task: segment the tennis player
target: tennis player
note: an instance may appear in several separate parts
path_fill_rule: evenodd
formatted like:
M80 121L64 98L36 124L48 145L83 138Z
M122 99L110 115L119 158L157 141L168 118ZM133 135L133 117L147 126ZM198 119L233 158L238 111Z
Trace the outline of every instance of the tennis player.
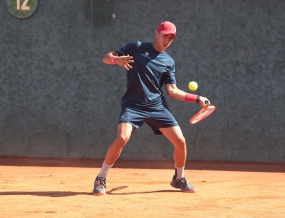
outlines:
M123 148L129 140L133 131L141 127L144 123L148 124L156 135L164 134L174 147L174 154L175 172L170 185L175 188L181 189L181 191L192 193L196 192L195 187L190 184L184 176L184 169L187 155L186 142L178 123L168 108L161 88L164 84L167 93L169 97L177 100L196 103L200 103L203 108L207 105L206 101L210 102L207 98L182 91L176 86L175 71L175 65L174 61L165 51L171 44L176 37L176 26L170 22L166 21L159 24L155 32L155 37L153 43L145 43L138 41L129 43L120 48L112 52L107 53L103 58L103 62L107 64L116 64L126 69L127 88L126 92L122 98L121 111L118 123L117 136L114 142L110 146L108 150L100 172L96 178L94 184L93 195L102 195L106 194L106 177L108 172L120 155Z

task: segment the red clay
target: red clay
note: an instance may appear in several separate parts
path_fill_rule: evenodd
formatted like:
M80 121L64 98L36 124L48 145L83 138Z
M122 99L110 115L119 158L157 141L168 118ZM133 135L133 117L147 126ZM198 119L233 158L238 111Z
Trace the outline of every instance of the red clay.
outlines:
M110 171L107 178L107 195L101 196L94 196L92 192L94 180L102 163L102 160L79 159L51 159L29 158L12 158L0 157L0 217L110 217L114 218L129 217L193 217L197 218L214 217L220 218L225 217L250 217L283 218L285 213L285 164L232 163L222 162L187 161L185 176L197 189L197 193L185 193L173 188L169 184L174 172L172 168L173 164L171 161L125 161L119 160Z

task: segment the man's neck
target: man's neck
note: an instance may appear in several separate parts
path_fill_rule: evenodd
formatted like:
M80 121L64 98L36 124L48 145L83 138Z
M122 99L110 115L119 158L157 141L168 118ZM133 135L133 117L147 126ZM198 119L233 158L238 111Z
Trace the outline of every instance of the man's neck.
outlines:
M155 40L152 44L153 48L157 51L161 53L165 51L160 49L159 48L156 43Z

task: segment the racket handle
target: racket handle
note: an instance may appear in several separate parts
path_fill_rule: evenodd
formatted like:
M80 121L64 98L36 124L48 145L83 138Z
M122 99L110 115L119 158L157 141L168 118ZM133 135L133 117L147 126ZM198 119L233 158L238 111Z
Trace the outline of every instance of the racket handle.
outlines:
M210 101L206 100L205 99L204 104L208 104L209 102Z

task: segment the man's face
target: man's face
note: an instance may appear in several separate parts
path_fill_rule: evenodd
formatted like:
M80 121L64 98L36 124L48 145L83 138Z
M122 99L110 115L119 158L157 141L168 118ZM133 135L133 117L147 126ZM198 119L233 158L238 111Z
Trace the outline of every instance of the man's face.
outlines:
M164 34L158 31L156 31L155 34L155 41L154 46L157 50L161 52L167 49L170 45L174 39L176 37L172 34Z

